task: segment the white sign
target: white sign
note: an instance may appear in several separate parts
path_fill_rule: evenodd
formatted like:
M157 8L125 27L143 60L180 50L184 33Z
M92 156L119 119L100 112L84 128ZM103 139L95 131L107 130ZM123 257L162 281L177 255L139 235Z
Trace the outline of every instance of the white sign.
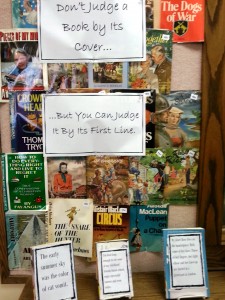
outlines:
M44 124L43 128L44 144L44 154L47 156L68 155L66 156L99 155L145 155L145 94L50 94L48 95L43 95L43 112Z
M78 62L105 61L109 62L114 61L142 61L146 59L145 14L145 0L124 0L120 1L116 0L91 0L73 1L61 0L57 1L41 0L38 13L39 21L39 49L41 62Z
M35 299L40 300L54 300L73 299L77 299L74 266L73 254L72 241L67 241L65 242L48 244L32 247L33 252L34 274L33 274L35 289Z

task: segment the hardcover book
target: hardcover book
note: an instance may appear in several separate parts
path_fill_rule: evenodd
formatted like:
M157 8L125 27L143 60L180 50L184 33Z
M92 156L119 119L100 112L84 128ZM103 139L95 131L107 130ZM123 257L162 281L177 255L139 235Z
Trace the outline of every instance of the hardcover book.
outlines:
M16 154L5 154L6 181L7 188L7 192L8 206L9 210L45 210L46 208L45 186L44 167L44 161L42 153L18 153Z
M45 167L47 181L47 185L46 190L48 190L48 198L86 198L86 157L59 157L47 157L45 161L46 169Z
M134 205L130 206L130 231L129 238L130 252L138 252L142 251L155 252L162 252L163 247L162 240L162 229L167 228L168 220L168 204L161 205Z
M42 244L46 242L45 221L45 212L6 212L5 216L7 241L8 261L9 269L12 270L20 269L21 270L31 270L31 247L37 245Z
M129 205L128 196L128 190L127 192L128 184L128 168L129 166L128 157L122 156L87 156L87 197L92 198L96 205Z
M8 102L9 98L9 91L16 91L39 90L44 90L43 81L43 69L42 65L39 60L38 51L38 35L37 30L33 29L6 29L0 31L1 60L1 93L0 102Z
M12 152L43 152L42 126L42 94L45 92L39 91L22 91L20 92L10 92L9 95L10 118L11 136L11 144Z
M172 55L172 31L168 30L148 29L146 32L146 61L140 62L129 62L129 82L128 84L129 88L142 88L155 89L157 93L166 94L170 93L171 79Z
M161 7L160 11L161 15L160 22L160 28L166 28L174 31L173 38L173 42L204 42L204 20L205 0L187 0L183 1L177 0L168 0L170 1L161 0Z
M205 244L205 230L202 228L180 228L178 229L163 229L163 248L164 266L166 299L177 299L191 297L192 298L198 297L202 298L209 297L210 295L208 280L206 253Z
M47 230L48 242L58 242L62 241L71 240L73 244L74 255L78 256L87 257L92 257L93 226L93 199L74 199L56 198L54 199L49 199L49 208L47 216Z
M105 241L119 239L128 239L129 233L130 208L131 206L123 205L94 205L93 220L93 253L91 261L96 261L96 247L95 243L101 241Z

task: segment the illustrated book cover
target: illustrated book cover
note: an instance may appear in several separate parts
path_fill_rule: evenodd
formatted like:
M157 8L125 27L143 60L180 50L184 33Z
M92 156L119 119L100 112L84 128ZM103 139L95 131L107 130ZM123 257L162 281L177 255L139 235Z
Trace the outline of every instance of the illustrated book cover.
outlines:
M47 229L48 243L70 240L73 242L73 250L75 256L92 257L93 226L93 199L75 199L55 198L48 201L49 208L47 216Z
M0 31L1 60L0 67L1 65L1 97L0 102L8 102L9 98L8 91L40 90L44 90L43 81L43 67L39 60L38 49L38 35L37 30L33 29L6 29Z
M172 31L168 30L148 29L146 32L146 61L138 62L130 62L128 72L129 76L129 80L128 87L136 89L137 88L142 88L155 89L157 93L166 94L170 93L171 81L172 55Z
M13 28L37 28L37 0L31 0L33 1L27 0L12 0L12 22Z
M200 144L200 135L201 113L201 95L200 91L196 90L188 90L184 91L182 90L180 91L173 91L167 95L162 96L158 96L156 100L156 111L154 116L155 130L155 147L168 147L179 148L183 147L190 148L199 148ZM157 100L160 98L160 101ZM164 106L164 109L161 108Z
M101 241L105 241L119 239L128 239L129 235L130 208L130 206L126 205L94 205L93 218L93 253L91 261L96 261L96 248L95 243Z
M141 204L148 205L163 203L167 203L177 205L196 204L197 200L198 176L199 153L199 149L193 148L183 148L179 149L173 148L156 148L154 149L147 149L145 156L137 157L129 157L129 201L131 205Z
M100 300L109 299L115 299L125 297L132 298L134 294L133 291L133 284L131 268L129 248L129 244L128 240L124 239L120 239L118 240L108 241L96 243L97 260L98 278L98 284L99 298Z
M87 197L92 198L95 205L128 205L128 195L127 191L128 185L128 172L129 162L127 156L109 156L104 155L100 156L87 156Z
M183 1L177 0L168 0L170 1L161 0L161 6L160 11L161 15L160 20L160 28L166 28L174 32L173 37L173 42L204 42L204 22L205 0L187 0Z
M162 234L162 229L167 228L168 224L168 204L161 205L130 205L130 227L129 240L130 252L139 252L143 251L154 252L162 252L163 247L162 240L163 232Z
M205 230L202 228L180 228L178 229L163 229L163 250L164 266L165 284L166 298L171 299L186 298L187 295L194 298L197 297L205 298L210 296L208 277L205 241Z
M31 270L31 247L37 245L42 244L46 242L45 221L45 212L11 212L7 211L5 215L6 229L7 244L8 260L8 265L10 270Z
M86 157L65 157L59 156L57 157L47 157L45 160L45 167L47 183L46 186L46 191L48 191L48 198L86 198Z
M44 161L42 153L16 153L18 154L7 153L5 156L6 180L7 190L8 206L9 210L46 210L45 184L44 167Z
M42 95L45 91L26 91L16 92L17 91L9 93L10 124L11 132L11 146L12 152L43 152L42 124Z

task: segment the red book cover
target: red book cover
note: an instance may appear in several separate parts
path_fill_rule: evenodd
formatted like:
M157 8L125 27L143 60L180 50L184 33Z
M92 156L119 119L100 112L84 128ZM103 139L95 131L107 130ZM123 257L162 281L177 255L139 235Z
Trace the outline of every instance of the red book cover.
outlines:
M160 29L166 29L173 30L174 34L173 35L173 42L200 42L204 41L204 18L205 0L187 0L183 1L179 0L161 0L161 8Z

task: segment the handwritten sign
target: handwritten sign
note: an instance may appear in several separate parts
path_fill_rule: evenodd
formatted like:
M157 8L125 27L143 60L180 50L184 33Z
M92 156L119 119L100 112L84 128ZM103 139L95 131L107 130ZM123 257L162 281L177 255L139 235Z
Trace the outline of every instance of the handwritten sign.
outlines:
M55 94L57 95L50 94L48 95L43 95L43 110L44 124L43 128L44 138L44 154L48 156L65 155L72 155L76 156L97 154L102 155L145 155L145 94Z
M133 297L133 287L131 277L128 241L124 240L114 240L116 241L101 242L97 243L98 274L99 282L99 287L100 299L108 299L126 297Z
M180 235L170 236L169 240L170 240L171 257L172 279L172 287L191 286L204 286L203 267L201 245L201 238L200 234L191 234L189 235Z
M41 0L38 14L39 18L39 49L41 61L48 62L101 61L141 61L145 60L146 45L145 30L145 0L99 0L101 1L91 0L74 1L61 0L57 1Z
M35 285L35 295L37 300L46 300L44 299L52 300L77 299L76 287L75 280L74 265L72 245L71 240L66 242L49 244L32 247L33 255L34 268L34 272L33 276Z

